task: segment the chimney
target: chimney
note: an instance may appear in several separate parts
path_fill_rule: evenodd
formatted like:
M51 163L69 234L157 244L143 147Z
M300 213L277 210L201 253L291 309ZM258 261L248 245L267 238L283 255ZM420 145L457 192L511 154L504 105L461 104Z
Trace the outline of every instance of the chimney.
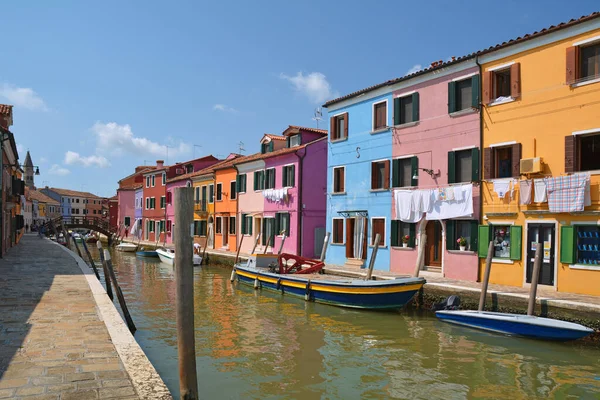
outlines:
M157 160L156 163L156 167L158 168L162 168L164 163L164 160Z

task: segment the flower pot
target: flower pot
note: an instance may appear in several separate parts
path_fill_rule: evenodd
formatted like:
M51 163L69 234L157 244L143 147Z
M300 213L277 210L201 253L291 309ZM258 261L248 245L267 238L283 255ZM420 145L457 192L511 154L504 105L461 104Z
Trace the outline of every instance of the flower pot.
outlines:
M466 246L459 246L461 252L462 251L466 251Z
M406 243L402 243L402 247L406 248L407 246L408 248L408 244Z

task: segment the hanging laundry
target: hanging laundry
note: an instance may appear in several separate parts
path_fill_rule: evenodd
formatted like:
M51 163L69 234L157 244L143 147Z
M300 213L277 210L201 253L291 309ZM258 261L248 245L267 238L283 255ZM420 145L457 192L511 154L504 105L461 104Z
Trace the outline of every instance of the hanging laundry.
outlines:
M509 193L511 180L507 179L504 179L500 180L494 180L494 191L498 196L499 198L504 199L507 192Z
M439 188L441 189L436 189L438 192L438 197L439 201L446 201L446 192L445 188Z
M549 211L554 212L578 212L584 210L585 196L586 186L589 186L589 173L583 173L553 178L545 178L548 196Z
M455 199L454 192L454 187L448 187L444 189L446 196L446 201L452 201Z
M424 190L420 190L422 194L421 198L422 204L422 212L428 212L431 210L433 202L434 195L433 193L434 191L430 189L422 189Z
M473 212L473 186L471 182L470 184L459 185L463 193L463 201L435 201L430 212L427 212L426 217L427 220L438 220L472 216Z
M415 223L421 220L423 214L420 212L414 212L412 209L412 199L414 191L408 190L396 190L394 193L394 199L396 218L404 222L411 223Z
M411 196L411 210L415 212L422 212L422 192L419 190L413 190Z
M522 205L526 205L531 203L531 196L533 183L532 180L521 180L520 182L519 180L520 196L520 204Z
M463 189L462 186L455 186L453 187L454 195L454 200L457 201L463 201L464 197Z
M540 179L534 179L534 202L537 203L543 203L547 201L547 191L546 182L543 177Z

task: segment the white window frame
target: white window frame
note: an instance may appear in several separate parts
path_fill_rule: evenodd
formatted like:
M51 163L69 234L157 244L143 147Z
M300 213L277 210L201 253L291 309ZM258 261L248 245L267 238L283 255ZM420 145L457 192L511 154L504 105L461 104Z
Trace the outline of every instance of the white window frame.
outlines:
M166 184L166 174L164 171L162 174L162 186L165 186Z
M151 198L152 199L151 202L150 206L151 205L152 207L152 200L154 201L154 207L150 209L156 209L155 205L156 205L155 203L156 199L153 195Z
M345 120L345 127L346 125L348 131L348 135L346 136L341 136L345 134L343 133L345 132L339 133L340 138L330 140L331 143L334 143L343 141L348 140L349 131L348 120L350 118L344 118ZM345 111L333 115L334 121L337 125L337 117L341 116L345 116L345 114L349 114L349 112Z
M146 176L146 186L144 187L149 188L151 183L151 178L148 174L148 176Z
M370 238L369 239L369 243L370 243L368 247L374 247L374 241L375 237L373 235L373 225L372 223L374 219L383 219L384 221L384 228L383 235L382 239L384 244L379 246L381 248L387 248L388 244L387 237L387 218L383 216L374 216L369 218L369 232L371 232Z
M207 192L208 200L208 204L213 204L216 198L216 194L214 184L209 184L208 187ZM212 186L213 188L213 193L212 200L211 202L210 189Z
M346 194L346 167L344 166L335 166L333 167L332 168L332 192L330 192L334 195L341 195ZM344 171L344 191L342 192L335 192L335 170L343 167Z
M388 100L387 98L383 100L382 100L372 103L372 127L371 131L374 132L380 132L389 129L388 121L389 113L389 107ZM385 127L381 128L375 129L375 106L382 103L386 103L385 116Z
M160 199L162 200L160 200L162 204L160 208L163 209L167 208L166 207L166 196L161 196ZM163 201L164 198L164 203Z
M290 139L290 148L297 147L301 145L301 135L299 134L294 134L296 135L291 135L289 141ZM293 138L298 138L298 142L297 144L293 144L292 141Z
M155 179L155 174L151 175L151 187L155 187L155 183L156 177Z
M145 200L145 210L149 210L150 202L150 197L146 197Z
M334 229L334 221L337 220L342 220L342 242L339 243L333 242L333 235L332 233L332 238L331 245L338 245L340 246L345 245L345 234L344 236L345 230L345 218L341 217L333 217L332 220L332 225L331 227L333 233Z
M282 173L282 187L287 188L291 188L295 186L284 186L283 183L283 178L286 174L284 172L285 168L288 167L295 166L295 164L294 163L290 163L288 164L282 165L281 169ZM294 182L295 180L295 175L294 177Z
M271 167L269 168L265 168L264 171L265 176L264 174L265 181L264 179L265 184L264 186L264 190L269 189L265 186L268 184L266 183L267 177L267 171L269 170L273 170L276 178L276 169L275 167ZM276 179L274 179L273 186L271 189L275 189L277 185L276 184Z
M245 185L247 190L247 173L243 173L245 174L237 174L240 176L244 175L243 176L245 177L244 187ZM242 191L237 191L237 195L238 197L240 193L246 193L246 190ZM236 180L236 190L237 188L237 178Z
M253 171L252 175L253 177L253 185L252 185L254 188L254 182L255 172L257 173L262 171L263 173L263 189L258 189L253 191L256 193L257 192L262 192L266 187L265 178L266 180L266 169L260 169Z
M238 230L237 225L237 215L233 215L228 217L228 230L227 235L231 236L235 236L236 235ZM233 218L235 219L234 224L230 223L232 222L231 218ZM235 232L231 233L231 229L232 225L234 229L234 231Z

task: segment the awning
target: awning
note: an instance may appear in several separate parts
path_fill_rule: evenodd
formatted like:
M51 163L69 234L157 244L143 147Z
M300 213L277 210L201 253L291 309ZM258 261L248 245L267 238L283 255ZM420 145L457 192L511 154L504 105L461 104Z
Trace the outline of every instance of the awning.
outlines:
M337 213L342 216L346 218L357 217L368 217L368 210L347 210L343 211L338 211Z

